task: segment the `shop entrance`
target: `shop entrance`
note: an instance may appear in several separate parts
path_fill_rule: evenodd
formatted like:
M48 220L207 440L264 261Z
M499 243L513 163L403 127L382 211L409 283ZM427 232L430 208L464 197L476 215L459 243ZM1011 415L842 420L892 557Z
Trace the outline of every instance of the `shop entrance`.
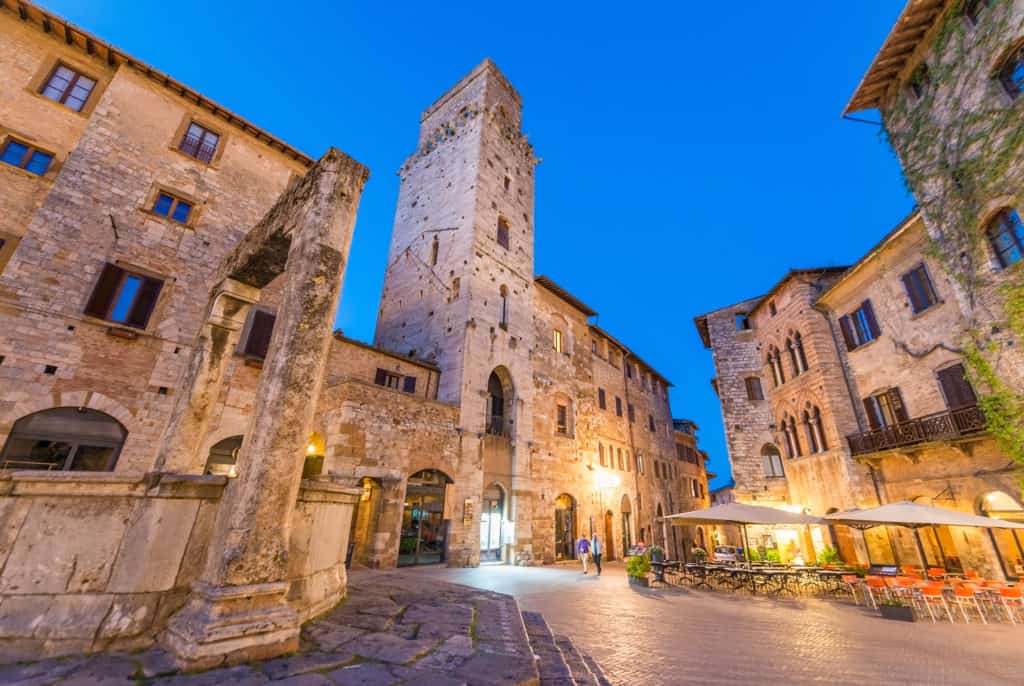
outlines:
M608 561L615 559L613 541L613 514L611 510L605 512L604 523L604 538L602 542L602 554L607 562Z
M575 559L575 542L576 538L575 523L575 499L567 494L560 494L555 501L555 561Z
M483 493L481 508L480 541L480 558L482 562L491 561L500 561L502 557L502 528L504 517L504 492L500 485L492 484Z
M430 564L444 562L446 558L446 542L448 523L444 518L444 511L446 486L452 481L444 474L436 470L422 470L408 479L403 513L398 562L399 566Z

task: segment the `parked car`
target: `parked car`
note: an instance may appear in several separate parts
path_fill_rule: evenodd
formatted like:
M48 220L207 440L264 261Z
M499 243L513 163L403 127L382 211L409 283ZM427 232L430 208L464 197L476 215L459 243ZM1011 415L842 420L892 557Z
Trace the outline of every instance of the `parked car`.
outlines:
M713 561L724 562L730 561L734 562L742 560L742 553L740 548L728 545L719 545L714 548L713 553Z

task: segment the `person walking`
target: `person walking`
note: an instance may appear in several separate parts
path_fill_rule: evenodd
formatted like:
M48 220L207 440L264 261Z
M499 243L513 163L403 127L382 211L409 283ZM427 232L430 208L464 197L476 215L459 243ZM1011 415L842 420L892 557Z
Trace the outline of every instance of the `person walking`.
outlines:
M577 551L582 562L583 573L585 576L588 572L588 559L590 547L589 542L585 536L582 536L577 543Z
M590 550L597 572L597 576L601 576L601 562L602 546L596 533L592 535L592 539L590 543Z

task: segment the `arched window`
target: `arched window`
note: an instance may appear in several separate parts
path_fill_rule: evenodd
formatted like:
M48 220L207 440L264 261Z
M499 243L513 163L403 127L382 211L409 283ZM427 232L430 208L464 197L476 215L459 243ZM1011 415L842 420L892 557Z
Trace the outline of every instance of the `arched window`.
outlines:
M809 450L811 454L820 452L817 433L813 425L813 421L811 414L807 409L803 413L803 422L808 444Z
M787 416L782 419L781 424L784 437L784 444L786 448L787 457L791 459L802 456L802 451L797 431L796 420L792 417Z
M511 410L514 391L511 378L507 370L503 367L497 367L490 375L488 379L486 405L486 432L495 435L508 435L512 422Z
M553 329L553 348L555 352L560 353L564 352L564 345L563 334L561 330L557 328Z
M499 325L503 328L507 329L508 325L508 288L504 285L500 287L499 296L499 302L500 306L499 311Z
M797 331L794 336L794 345L796 353L796 359L799 364L800 371L801 373L807 371L809 367L805 352L801 334Z
M439 244L439 238L435 235L433 239L431 244L430 255L430 260L429 262L431 266L435 266L438 260Z
M85 408L61 407L41 411L23 417L16 421L0 456L0 469L27 469L85 471L113 471L127 434L123 426L111 416L99 411Z
M795 348L791 338L787 338L785 345L790 359L794 377L798 376L801 372L801 369L797 357Z
M216 474L234 477L238 474L236 466L238 453L242 445L243 435L237 435L223 439L211 447L204 471L205 474Z
M816 433L817 441L820 451L823 452L828 450L828 446L825 435L820 409L816 406L814 406L811 418L812 426Z
M777 347L773 346L769 349L768 358L768 362L772 373L773 385L777 387L785 382L785 378L781 359L781 353Z
M1024 230L1019 214L1015 209L1005 208L996 214L986 227L986 234L994 252L998 263L1003 269L1019 261L1024 253Z
M765 476L770 478L783 477L785 476L783 468L782 460L777 447L771 444L767 444L762 447L761 452Z
M1015 98L1024 92L1024 45L1021 45L1012 52L999 70L998 77L1003 87L1011 98Z

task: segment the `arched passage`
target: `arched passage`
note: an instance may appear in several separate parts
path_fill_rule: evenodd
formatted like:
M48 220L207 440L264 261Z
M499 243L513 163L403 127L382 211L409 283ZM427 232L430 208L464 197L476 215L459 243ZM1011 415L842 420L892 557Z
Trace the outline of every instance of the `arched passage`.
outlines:
M440 563L446 559L447 547L447 523L444 519L446 488L453 481L440 470L426 469L413 474L407 481L399 547L398 566Z
M576 523L576 500L570 495L564 493L555 498L555 561L575 559Z
M233 477L237 476L237 457L243 442L243 435L235 435L223 439L211 446L204 469L204 474L215 474Z
M0 455L0 469L31 469L61 471L113 471L128 432L119 421L104 412L83 407L57 407L32 413L16 420Z
M485 414L486 420L486 432L495 435L510 435L514 424L513 405L515 391L511 375L505 366L499 366L492 371L488 378Z
M500 561L502 557L502 532L506 502L505 491L499 483L493 483L483 491L481 510L480 539L480 561Z
M1024 577L1024 542L1018 530L1004 529L987 529L1003 571L1008 579L1018 580ZM1024 523L1024 509L1018 501L1004 491L991 491L980 498L978 509L982 515Z

